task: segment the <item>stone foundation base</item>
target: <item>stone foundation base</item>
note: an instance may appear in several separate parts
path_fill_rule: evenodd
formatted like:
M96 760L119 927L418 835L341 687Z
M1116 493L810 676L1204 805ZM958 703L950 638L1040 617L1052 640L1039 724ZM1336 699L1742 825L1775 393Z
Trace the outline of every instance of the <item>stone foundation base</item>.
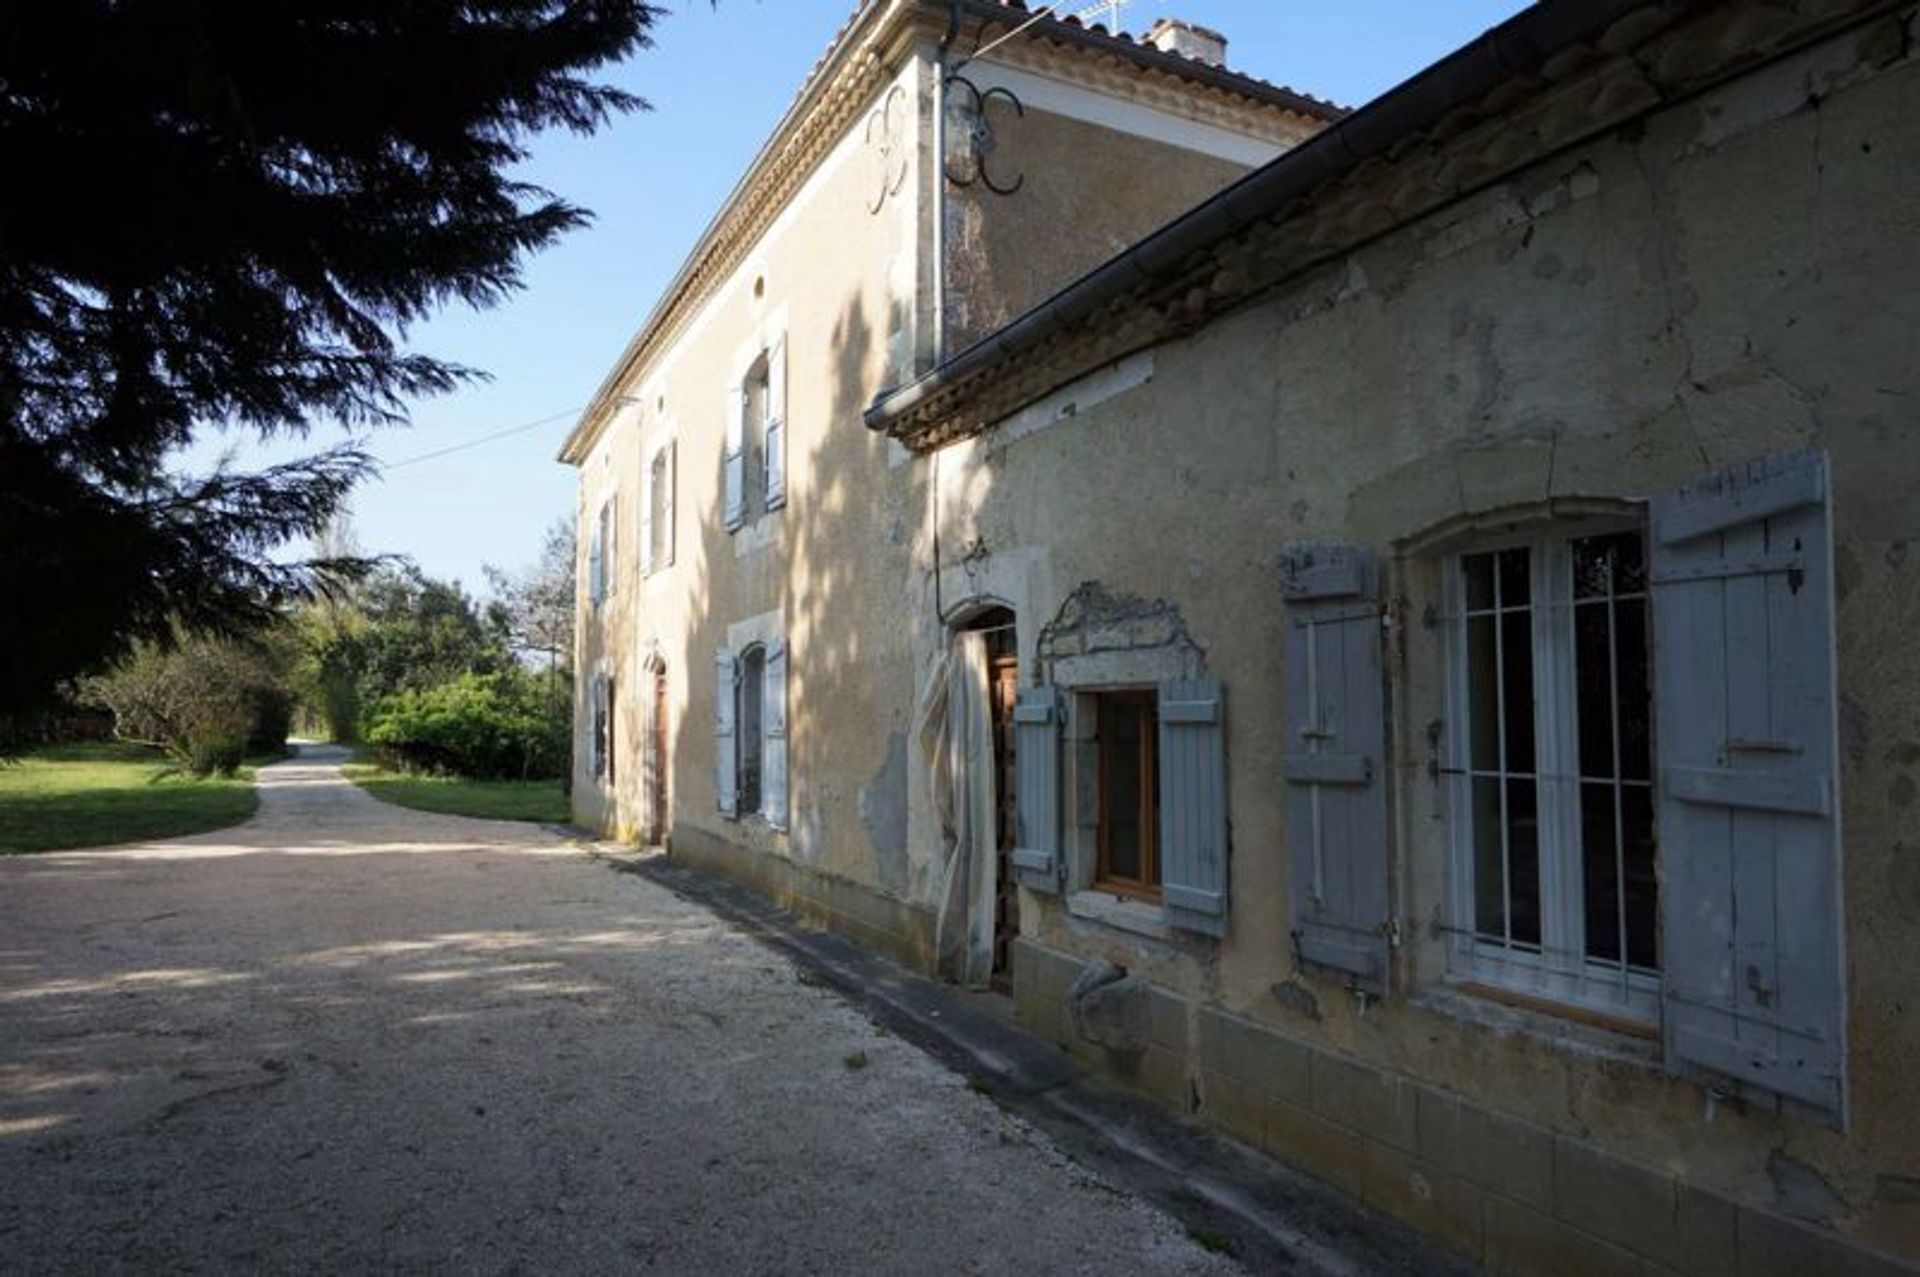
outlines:
M931 973L935 961L933 914L844 879L832 877L776 856L749 850L699 829L674 830L669 855L706 871L719 873L774 900L798 916L879 950L919 972Z
M1446 1091L1332 1052L1143 982L1123 993L1091 980L1080 986L1138 1001L1120 1014L1112 1006L1076 1019L1070 1004L1087 964L1023 938L1013 948L1015 1015L1022 1026L1179 1111L1194 1115L1402 1221L1496 1273L1649 1277L1681 1273L1691 1277L1909 1273L1915 1271L1839 1235L1699 1189L1656 1169L1615 1158L1584 1142L1494 1113ZM1118 1038L1124 1046L1101 1045L1083 1035L1084 1026L1109 1024L1118 1018L1145 1031Z

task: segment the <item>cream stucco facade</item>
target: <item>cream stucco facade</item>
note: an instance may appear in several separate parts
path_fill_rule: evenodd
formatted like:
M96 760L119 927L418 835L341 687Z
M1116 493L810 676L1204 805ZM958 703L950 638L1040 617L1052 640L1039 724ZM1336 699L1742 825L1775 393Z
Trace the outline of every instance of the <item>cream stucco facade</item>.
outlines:
M1181 211L1074 191L1067 156L1148 156L1189 204L1247 164L1214 108L1142 122L1140 92L1046 114L1036 44L977 77L1027 90L1000 157L1032 174L1031 202L952 190L935 219L926 127L897 208L867 213L862 189L814 184L735 273L679 339L634 369L642 410L630 425L581 436L583 529L626 448L703 394L713 407L685 417L677 561L584 614L582 668L633 668L657 647L668 671L673 852L746 878L856 935L926 964L944 831L910 742L915 694L955 630L989 607L1011 611L1020 687L1045 705L1055 799L1019 896L1012 976L1023 1022L1135 1085L1337 1183L1503 1273L1900 1272L1920 1262L1919 974L1920 890L1912 832L1920 715L1919 598L1907 549L1920 521L1920 450L1912 438L1920 315L1920 18L1910 3L1707 3L1687 7L1546 3L1083 279L1085 270ZM1756 686L1785 728L1730 737L1704 797L1699 767L1649 773L1662 958L1590 987L1590 955L1558 970L1540 941L1512 973L1486 966L1459 738L1479 685L1458 588L1470 557L1526 547L1537 564L1600 536L1627 536L1647 554L1652 754L1664 763L1731 652L1774 651L1764 614L1713 650L1676 630L1667 601L1709 573L1677 556L1677 492L1750 510L1771 500L1813 531L1746 557L1736 571L1786 585L1773 614L1808 612L1810 665L1761 658ZM1677 874L1701 857L1680 814L1745 804L1771 814L1727 817L1736 858L1813 846L1767 862L1777 922L1725 973L1746 1011L1819 1057L1707 1066L1678 1033L1708 1001L1673 946L1723 923ZM1308 849L1299 637L1315 570L1333 577L1362 562L1332 611L1365 663L1378 744L1367 766L1327 778L1377 801L1377 830ZM1158 686L1163 721L1204 724L1218 799L1165 788L1191 829L1169 829L1152 890L1111 891L1106 698ZM777 634L790 646L788 828L715 818L712 659ZM782 329L788 336L791 398L788 507L725 534L720 469L723 388ZM1301 900L1308 856L1378 862L1377 966L1317 961ZM1517 692L1543 734L1582 704L1550 621L1530 622L1540 682ZM628 750L610 798L577 774L581 818L627 835L649 820ZM1581 935L1605 884L1572 886L1543 868L1538 908ZM939 34L928 31L889 72L911 102L929 102ZM1755 758L1788 784L1727 798ZM1545 865L1549 798L1523 826ZM636 741L652 724L623 696L619 732ZM1537 794L1582 784L1539 765ZM822 242L847 246L830 270L808 265Z
M901 615L929 488L905 450L863 428L860 414L884 386L899 384L1340 115L1338 108L1188 59L987 1L874 0L859 7L607 381L562 453L577 468L581 566L574 800L578 820L624 839L656 839L752 878L902 953L925 956L938 869L936 848L910 839L907 737L918 651ZM722 811L714 754L718 654L785 650L785 792L779 815ZM725 455L741 389L769 355L781 356L784 505L759 501L730 529ZM760 487L765 439L748 439L747 486ZM655 501L655 470L664 449L671 501ZM933 156L944 145L950 178L939 191ZM973 144L979 116L990 144Z

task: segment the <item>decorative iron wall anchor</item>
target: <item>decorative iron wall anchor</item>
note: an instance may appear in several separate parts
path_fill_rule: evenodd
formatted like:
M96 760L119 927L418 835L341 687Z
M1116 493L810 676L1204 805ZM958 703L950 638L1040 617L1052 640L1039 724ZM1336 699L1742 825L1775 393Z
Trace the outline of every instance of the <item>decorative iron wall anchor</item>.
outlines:
M961 103L959 110L965 116L964 129L960 131L965 149L958 172L952 154L945 158L944 171L948 180L963 188L979 183L995 194L1010 195L1018 191L1024 183L1024 173L1014 176L1011 182L998 181L989 166L996 144L993 128L987 112L987 103L997 96L1010 102L1018 117L1024 118L1024 106L1013 92L1003 87L994 87L983 92L966 76L955 73L946 77L945 83L950 93L957 87L965 92L965 99L949 96L949 104Z

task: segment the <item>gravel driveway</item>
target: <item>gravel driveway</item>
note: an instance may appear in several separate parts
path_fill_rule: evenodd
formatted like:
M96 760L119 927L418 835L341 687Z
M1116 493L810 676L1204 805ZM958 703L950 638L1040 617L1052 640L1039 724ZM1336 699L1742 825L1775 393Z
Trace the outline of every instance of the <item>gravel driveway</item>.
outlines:
M1089 1175L1030 1129L707 912L533 827L414 813L379 803L340 779L333 753L318 748L260 773L261 811L249 824L217 834L110 850L0 858L0 1271L631 1271L755 1273L1233 1272L1165 1216Z

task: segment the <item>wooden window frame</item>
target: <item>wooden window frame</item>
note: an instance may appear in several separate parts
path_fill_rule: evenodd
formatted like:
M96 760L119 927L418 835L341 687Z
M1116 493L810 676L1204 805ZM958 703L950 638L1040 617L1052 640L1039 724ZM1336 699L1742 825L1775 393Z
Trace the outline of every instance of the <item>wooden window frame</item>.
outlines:
M1649 538L1644 521L1607 519L1470 545L1444 557L1442 598L1445 623L1447 758L1441 777L1447 792L1453 974L1463 989L1490 985L1527 998L1531 1006L1580 1008L1641 1026L1658 1021L1661 986L1660 972L1586 956L1578 787L1578 730L1571 549L1574 540L1624 531ZM1541 940L1537 949L1480 935L1476 926L1472 777L1490 774L1473 768L1469 727L1471 720L1464 563L1468 556L1513 549L1528 549L1535 760L1533 773L1539 838ZM1649 669L1649 719L1657 718ZM1646 612L1651 639L1651 598ZM1499 770L1501 789L1505 794L1505 771Z
M1162 901L1158 840L1158 698L1154 688L1106 690L1094 693L1098 782L1096 797L1096 849L1092 889L1157 904ZM1107 817L1111 770L1116 764L1108 730L1110 706L1125 702L1143 707L1145 727L1140 752L1134 764L1140 771L1140 878L1115 877L1111 871L1111 822Z

